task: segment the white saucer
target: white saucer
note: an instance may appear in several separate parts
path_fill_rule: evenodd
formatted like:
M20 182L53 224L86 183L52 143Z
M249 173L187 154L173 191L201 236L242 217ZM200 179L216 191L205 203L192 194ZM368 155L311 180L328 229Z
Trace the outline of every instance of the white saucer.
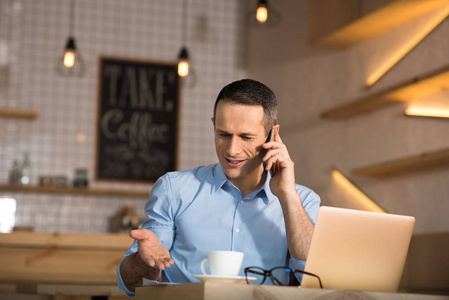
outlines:
M211 281L217 282L238 283L247 283L246 278L245 276L229 276L209 275L193 275L193 277L197 278L204 282L208 282L206 281L213 282ZM254 277L248 277L248 282L256 280L256 278Z

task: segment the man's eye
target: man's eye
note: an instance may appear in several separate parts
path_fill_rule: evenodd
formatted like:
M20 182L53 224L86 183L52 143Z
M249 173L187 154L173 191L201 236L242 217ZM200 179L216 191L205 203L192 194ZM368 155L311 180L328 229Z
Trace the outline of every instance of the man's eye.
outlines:
M218 135L223 138L227 138L231 136L228 134L227 134L222 133Z
M242 139L245 140L250 140L253 138L251 137L243 136Z

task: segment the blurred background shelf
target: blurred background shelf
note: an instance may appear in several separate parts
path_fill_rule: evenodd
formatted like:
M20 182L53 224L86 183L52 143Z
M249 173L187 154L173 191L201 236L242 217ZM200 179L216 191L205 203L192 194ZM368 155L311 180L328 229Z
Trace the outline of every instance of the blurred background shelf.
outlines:
M320 118L335 120L340 120L350 118L382 107L400 102L404 102L409 101L433 94L449 87L449 66L445 66L444 68L438 70L416 78L409 80L389 89L376 94L353 101L333 108L322 113Z
M88 195L115 196L135 197L146 198L149 196L149 191L137 191L115 190L109 189L87 188L60 187L46 186L33 186L15 185L2 183L0 186L0 191L32 192L45 193L61 193L65 194Z
M116 267L133 241L128 234L90 234L68 233L38 232L14 232L10 233L0 233L0 283L24 283L81 284L116 286Z
M19 118L29 119L33 119L37 118L38 114L36 111L25 110L17 109L12 109L0 108L0 117Z
M310 1L309 12L309 36L312 44L316 46L335 48L345 48L354 45L367 39L372 38L409 21L420 16L449 4L449 0L417 0L413 1L407 0L398 0L382 1L380 6L374 2L368 3L358 0L338 0L334 1L322 0ZM335 11L340 11L336 15Z
M449 164L449 149L444 149L431 152L425 152L419 155L409 157L385 162L373 165L363 167L352 170L353 175L365 177L378 177L413 171L432 167L436 167L444 165Z

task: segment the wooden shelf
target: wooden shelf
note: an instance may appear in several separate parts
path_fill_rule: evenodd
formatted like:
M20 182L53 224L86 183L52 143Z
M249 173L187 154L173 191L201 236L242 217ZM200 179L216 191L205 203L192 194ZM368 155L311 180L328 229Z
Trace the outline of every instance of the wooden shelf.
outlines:
M14 109L10 109L0 108L0 117L20 118L31 119L35 119L38 115L39 114L35 111L24 110Z
M55 249L75 249L98 250L122 250L126 251L132 241L128 234L118 233L111 233L107 234L103 233L61 233L45 232L23 231L15 231L12 233L0 233L0 247L17 247L32 248L47 247Z
M352 170L353 175L367 177L378 177L413 171L449 164L449 149L440 150L431 152L425 152L419 155L409 157L401 159L389 161L373 165L363 167Z
M149 191L130 191L107 189L81 188L66 187L36 186L10 185L12 184L0 184L0 191L26 192L45 193L75 194L76 195L89 195L112 196L137 197L142 198L149 198Z
M343 48L351 46L367 39L372 38L411 20L425 14L449 4L449 0L416 0L412 1L408 0L390 0L388 4L380 8L371 10L364 15L360 13L366 10L362 0L315 0L309 2L309 37L312 44L318 46L336 48Z
M345 119L364 113L389 105L405 101L409 101L429 95L445 89L449 88L449 66L446 67L420 77L415 78L399 85L371 96L365 97L358 100L341 105L326 111L321 114L321 118L334 120Z

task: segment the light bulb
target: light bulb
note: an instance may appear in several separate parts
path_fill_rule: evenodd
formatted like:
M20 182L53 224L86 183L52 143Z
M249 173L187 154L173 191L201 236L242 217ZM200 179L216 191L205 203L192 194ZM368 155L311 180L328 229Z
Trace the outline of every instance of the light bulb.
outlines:
M178 75L182 77L186 77L189 73L189 65L187 61L185 60L180 60L178 64Z
M64 66L68 68L72 68L74 66L75 62L75 54L72 49L67 49L64 55Z
M268 15L268 11L266 5L264 4L259 4L258 9L257 7L256 17L259 23L265 23L267 20Z

